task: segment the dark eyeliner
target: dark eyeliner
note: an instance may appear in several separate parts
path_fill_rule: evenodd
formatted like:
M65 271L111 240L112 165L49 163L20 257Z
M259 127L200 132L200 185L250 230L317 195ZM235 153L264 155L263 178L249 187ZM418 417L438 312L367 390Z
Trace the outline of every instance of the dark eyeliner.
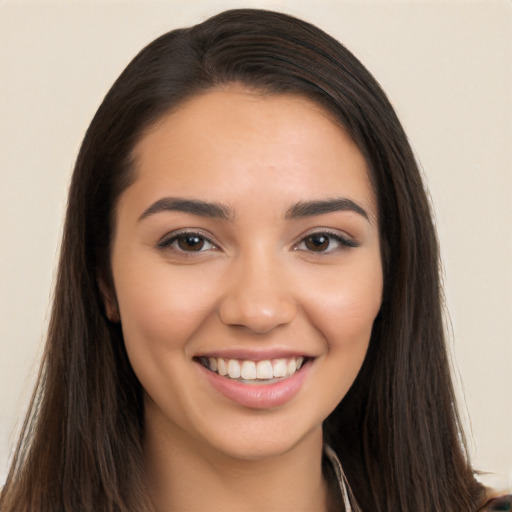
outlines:
M354 248L360 247L360 243L348 237L346 237L336 232L331 231L327 230L320 230L311 232L301 237L296 246L297 247L305 242L309 237L322 236L328 237L332 241L339 243L342 247L338 248L338 250ZM317 251L308 251L305 249L308 253L309 252L320 254L329 254L337 250Z
M360 246L361 245L357 242L351 239L332 232L323 232L319 233L313 233L315 234L326 235L336 240L346 247L355 248Z
M196 236L202 239L213 246L216 246L210 239L201 232L192 230L185 229L165 235L163 238L158 241L156 245L157 249L165 249L169 247L181 236L187 235L190 236Z

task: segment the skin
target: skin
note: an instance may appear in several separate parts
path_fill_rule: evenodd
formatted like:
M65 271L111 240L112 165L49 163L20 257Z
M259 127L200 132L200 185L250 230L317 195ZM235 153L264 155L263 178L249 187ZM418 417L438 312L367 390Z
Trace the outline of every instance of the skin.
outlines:
M135 148L136 180L119 198L111 259L115 291L105 294L108 316L121 322L128 355L145 392L145 452L149 487L157 510L284 511L327 510L328 490L321 471L322 423L347 392L362 365L381 300L382 278L376 204L364 158L342 129L319 105L295 95L262 95L234 86L207 92L186 102L149 129ZM268 350L282 350L311 357L308 371L297 393L286 404L267 408L245 407L227 398L211 386L195 356L237 349L256 353ZM151 208L157 201L167 197L199 200L222 205L226 219L188 212ZM299 202L331 200L335 198L348 199L365 211L343 210L291 218L290 211ZM199 237L193 248L174 236L183 230ZM334 236L342 236L350 245L339 242ZM334 235L319 239L326 231Z

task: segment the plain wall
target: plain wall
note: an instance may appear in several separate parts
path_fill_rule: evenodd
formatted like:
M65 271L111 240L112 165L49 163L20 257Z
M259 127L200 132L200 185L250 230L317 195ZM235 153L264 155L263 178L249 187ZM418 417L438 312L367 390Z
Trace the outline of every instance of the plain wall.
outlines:
M49 308L49 302L70 173L85 129L110 85L137 51L157 36L173 28L193 24L225 8L256 6L280 10L305 18L326 30L348 46L376 76L396 107L424 173L432 197L442 249L446 298L450 316L450 345L454 358L455 378L476 468L499 472L512 482L512 131L512 1L339 1L207 1L29 2L4 0L0 7L0 483L5 479L8 461L35 380Z

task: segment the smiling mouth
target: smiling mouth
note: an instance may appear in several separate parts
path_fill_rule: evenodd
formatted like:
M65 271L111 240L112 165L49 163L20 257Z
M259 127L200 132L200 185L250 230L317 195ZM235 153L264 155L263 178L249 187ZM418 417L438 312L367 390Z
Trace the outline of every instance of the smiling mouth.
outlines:
M219 357L199 357L195 358L196 361L209 370L221 376L241 382L250 383L270 383L293 376L298 371L299 371L310 358L300 356L296 357L271 359L256 361L249 360L227 359Z

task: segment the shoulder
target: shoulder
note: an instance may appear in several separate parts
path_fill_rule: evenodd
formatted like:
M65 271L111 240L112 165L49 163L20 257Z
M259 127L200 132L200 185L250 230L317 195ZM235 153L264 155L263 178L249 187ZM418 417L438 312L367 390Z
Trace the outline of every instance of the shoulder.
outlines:
M512 490L510 486L511 482L509 478L500 473L475 471L474 475L477 481L483 485L485 494L484 499L484 505L478 509L478 512L512 512Z
M491 491L487 493L487 500L484 506L480 508L478 512L512 512L512 494L498 494Z

